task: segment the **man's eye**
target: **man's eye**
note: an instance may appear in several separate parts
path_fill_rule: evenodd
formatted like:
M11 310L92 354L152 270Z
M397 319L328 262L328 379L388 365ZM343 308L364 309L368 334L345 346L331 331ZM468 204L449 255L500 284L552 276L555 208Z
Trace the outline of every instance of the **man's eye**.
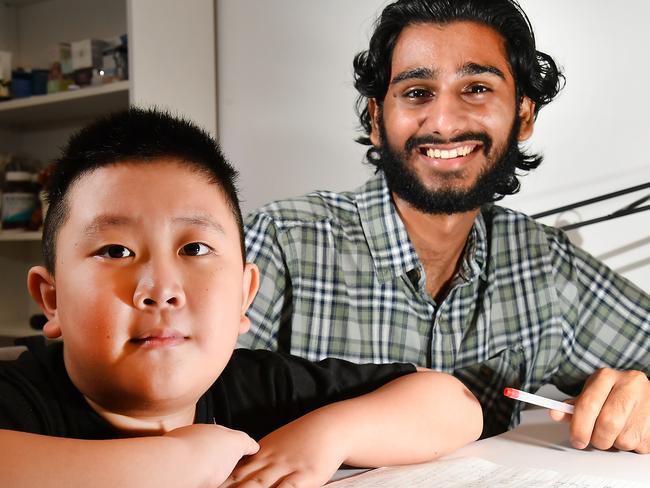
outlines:
M481 94L486 93L490 91L486 86L482 85L471 85L467 90L468 93L477 94Z
M180 249L180 254L190 256L198 256L205 255L211 252L213 250L209 246L203 243L198 242L194 242L185 245Z
M99 250L97 254L98 256L116 259L131 257L135 255L132 251L124 246L120 245L108 245Z
M406 92L405 96L410 99L414 99L427 98L432 96L432 94L429 90L416 88L417 89L412 89Z

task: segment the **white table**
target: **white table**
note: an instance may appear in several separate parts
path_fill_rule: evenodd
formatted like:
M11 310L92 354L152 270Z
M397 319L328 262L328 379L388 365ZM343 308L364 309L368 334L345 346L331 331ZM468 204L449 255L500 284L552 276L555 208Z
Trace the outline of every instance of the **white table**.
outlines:
M442 459L453 459L461 457L470 457L481 458L507 467L540 468L570 474L586 474L599 477L633 481L650 486L650 454L642 455L630 452L610 451L601 451L594 449L578 450L571 447L569 441L568 424L554 422L549 418L547 409L531 409L523 412L521 424L515 429L495 437L478 441L466 446ZM341 479L366 470L339 470L334 479Z
M614 450L602 451L591 448L580 450L572 448L569 441L569 424L555 422L550 419L546 409L532 409L523 411L521 424L515 429L495 437L475 442L460 449L445 458L470 457L479 457L503 465L546 469L571 474L584 474L646 483L650 488L650 454L642 455L630 452L623 452Z

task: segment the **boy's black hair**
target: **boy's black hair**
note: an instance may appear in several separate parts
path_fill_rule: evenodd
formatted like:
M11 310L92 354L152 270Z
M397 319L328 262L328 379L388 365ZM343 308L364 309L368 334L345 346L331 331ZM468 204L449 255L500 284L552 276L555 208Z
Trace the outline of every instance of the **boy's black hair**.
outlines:
M70 138L60 157L52 164L50 180L46 187L47 199L49 205L44 224L42 246L44 263L50 274L55 272L56 243L59 230L66 220L69 212L68 192L72 184L86 174L102 167L126 162L130 163L145 164L164 158L174 159L194 170L206 175L209 180L220 187L236 221L239 232L242 255L245 261L242 218L236 186L237 172L226 159L216 141L207 133L189 121L156 109L131 108L124 111L114 113L99 119L79 131Z
M433 23L442 25L462 21L476 22L492 28L503 37L509 63L513 73L518 101L525 95L535 103L535 117L543 106L551 102L564 85L564 77L551 56L536 49L535 37L529 19L516 0L399 0L386 6L377 20L369 45L369 49L356 55L354 59L355 86L359 93L356 106L361 128L366 134L356 139L358 143L371 146L371 116L368 111L367 100L374 97L380 110L389 86L393 51L402 30L409 25ZM542 155L526 155L523 151L516 167L527 171L536 168L542 161ZM370 147L367 152L367 161L371 164L376 164L377 153L376 148Z

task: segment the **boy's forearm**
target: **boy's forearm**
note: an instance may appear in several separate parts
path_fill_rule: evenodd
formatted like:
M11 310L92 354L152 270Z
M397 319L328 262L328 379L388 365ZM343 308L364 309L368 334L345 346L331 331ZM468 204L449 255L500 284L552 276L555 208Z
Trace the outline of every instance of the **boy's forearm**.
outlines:
M478 438L482 430L482 411L479 403L467 388L452 376L431 371L419 372L395 380L369 394L325 407L313 413L323 428L333 429L337 432L341 448L345 450L345 464L369 467L430 461Z
M163 436L95 441L61 438L4 430L0 430L0 478L4 486L19 487L50 486L54 480L63 487L132 487L197 486L200 480L192 480L193 472L188 467L190 456L180 440Z

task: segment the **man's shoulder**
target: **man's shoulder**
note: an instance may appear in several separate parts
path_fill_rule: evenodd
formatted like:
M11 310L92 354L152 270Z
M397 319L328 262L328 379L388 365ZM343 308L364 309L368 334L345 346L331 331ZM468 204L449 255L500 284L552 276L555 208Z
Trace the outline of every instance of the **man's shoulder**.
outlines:
M522 238L528 241L541 241L557 243L567 243L568 239L563 231L557 228L543 224L537 221L530 216L522 212L497 205L486 205L482 210L482 215L488 231L491 235L493 239L508 236L512 236L515 232Z
M279 231L298 227L310 227L326 221L331 225L345 225L358 222L359 218L355 192L315 191L302 196L274 201L265 205L249 214L245 220L245 226L250 227L260 220L271 222Z

